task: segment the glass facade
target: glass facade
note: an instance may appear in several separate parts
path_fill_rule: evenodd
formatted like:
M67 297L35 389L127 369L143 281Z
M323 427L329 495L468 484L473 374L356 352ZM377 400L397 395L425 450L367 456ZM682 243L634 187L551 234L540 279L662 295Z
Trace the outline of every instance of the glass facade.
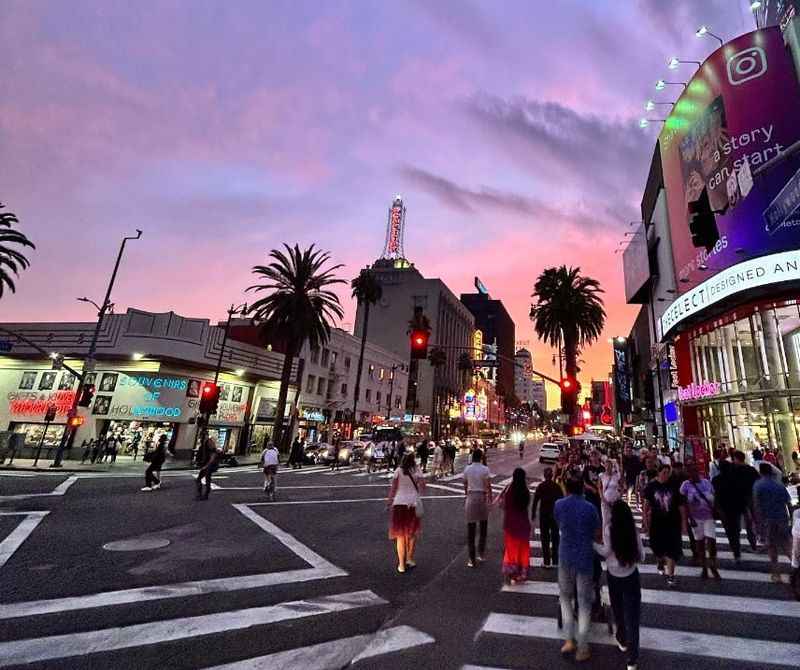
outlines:
M738 309L727 317L706 325L689 334L692 377L696 383L717 382L720 388L713 397L687 403L697 407L701 435L711 452L721 446L733 446L744 451L750 451L757 447L770 447L783 454L784 462L790 462L791 451L797 451L800 438L800 308L797 299L749 306Z

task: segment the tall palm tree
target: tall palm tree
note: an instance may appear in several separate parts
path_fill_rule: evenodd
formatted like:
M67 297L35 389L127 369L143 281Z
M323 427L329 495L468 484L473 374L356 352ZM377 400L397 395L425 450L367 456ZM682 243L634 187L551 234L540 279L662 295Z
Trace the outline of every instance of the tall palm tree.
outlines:
M6 289L15 292L15 278L19 276L19 271L29 268L29 261L21 252L8 245L18 245L35 249L35 245L22 233L13 229L12 225L20 223L15 213L0 211L0 299ZM0 202L0 210L5 206Z
M382 298L382 288L371 268L367 267L360 272L359 276L352 280L351 284L352 292L352 297L356 298L358 305L364 305L364 314L360 350L354 392L353 409L351 423L351 429L354 434L357 421L357 407L360 391L366 341L368 329L370 309L371 305L375 304Z
M537 336L553 347L563 345L567 377L575 379L578 371L577 362L579 348L588 346L598 338L605 324L606 314L600 294L604 293L597 280L581 275L580 268L562 267L545 269L535 282L532 297L536 301L531 307L530 314Z
M334 272L344 266L340 264L323 268L330 260L329 253L317 250L313 244L305 250L284 244L285 251L274 249L267 256L273 260L267 265L254 266L252 272L264 282L247 287L246 291L267 292L266 296L253 303L248 311L259 325L262 339L266 342L282 344L285 352L273 431L273 440L280 449L285 440L283 422L293 361L307 340L312 348L319 348L328 342L332 322L344 316L338 297L329 287L346 281L334 276Z

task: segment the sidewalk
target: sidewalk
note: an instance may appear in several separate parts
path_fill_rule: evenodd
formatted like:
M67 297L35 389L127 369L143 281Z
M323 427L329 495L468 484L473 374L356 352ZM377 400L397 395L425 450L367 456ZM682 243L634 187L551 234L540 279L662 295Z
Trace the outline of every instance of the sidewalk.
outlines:
M37 466L33 467L34 459L24 458L15 458L11 466L6 463L0 465L0 471L39 472L92 473L139 473L144 471L148 465L140 456L134 461L132 456L126 455L117 456L116 463L105 463L97 462L93 464L88 461L83 464L78 460L63 459L61 468L50 468L52 460L40 458ZM198 469L185 460L176 460L168 456L162 470L167 471L193 470ZM240 466L256 466L260 460L257 455L236 456ZM223 470L228 466L221 466Z

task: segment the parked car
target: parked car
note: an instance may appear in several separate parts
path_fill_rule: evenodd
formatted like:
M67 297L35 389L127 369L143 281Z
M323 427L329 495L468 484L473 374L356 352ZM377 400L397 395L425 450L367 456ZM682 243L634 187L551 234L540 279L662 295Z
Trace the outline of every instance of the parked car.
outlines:
M369 443L357 440L355 441L345 441L340 444L339 461L342 464L349 465L355 463L361 463L364 459L364 455Z
M556 443L543 443L540 448L539 457L539 462L544 463L549 462L556 463L561 455L561 449Z

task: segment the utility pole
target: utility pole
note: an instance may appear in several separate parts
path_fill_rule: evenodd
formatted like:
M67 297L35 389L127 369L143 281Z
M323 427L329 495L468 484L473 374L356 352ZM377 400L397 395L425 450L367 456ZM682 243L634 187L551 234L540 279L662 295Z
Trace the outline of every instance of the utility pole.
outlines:
M387 410L386 419L390 421L391 415L392 403L394 382L395 376L395 372L397 368L397 364L393 364L391 368L390 387L388 400L387 405Z
M107 289L104 300L99 310L97 322L83 366L83 374L78 377L78 386L67 418L67 422L53 462L50 467L62 467L63 452L75 429L69 425L69 419L77 415L78 402L84 385L85 373L93 371L95 366L94 358L98 339L104 316L112 305L110 298L127 241L140 239L142 235L142 230L136 228L137 234L133 236L127 236L123 238ZM78 298L85 302L93 302L86 298Z

